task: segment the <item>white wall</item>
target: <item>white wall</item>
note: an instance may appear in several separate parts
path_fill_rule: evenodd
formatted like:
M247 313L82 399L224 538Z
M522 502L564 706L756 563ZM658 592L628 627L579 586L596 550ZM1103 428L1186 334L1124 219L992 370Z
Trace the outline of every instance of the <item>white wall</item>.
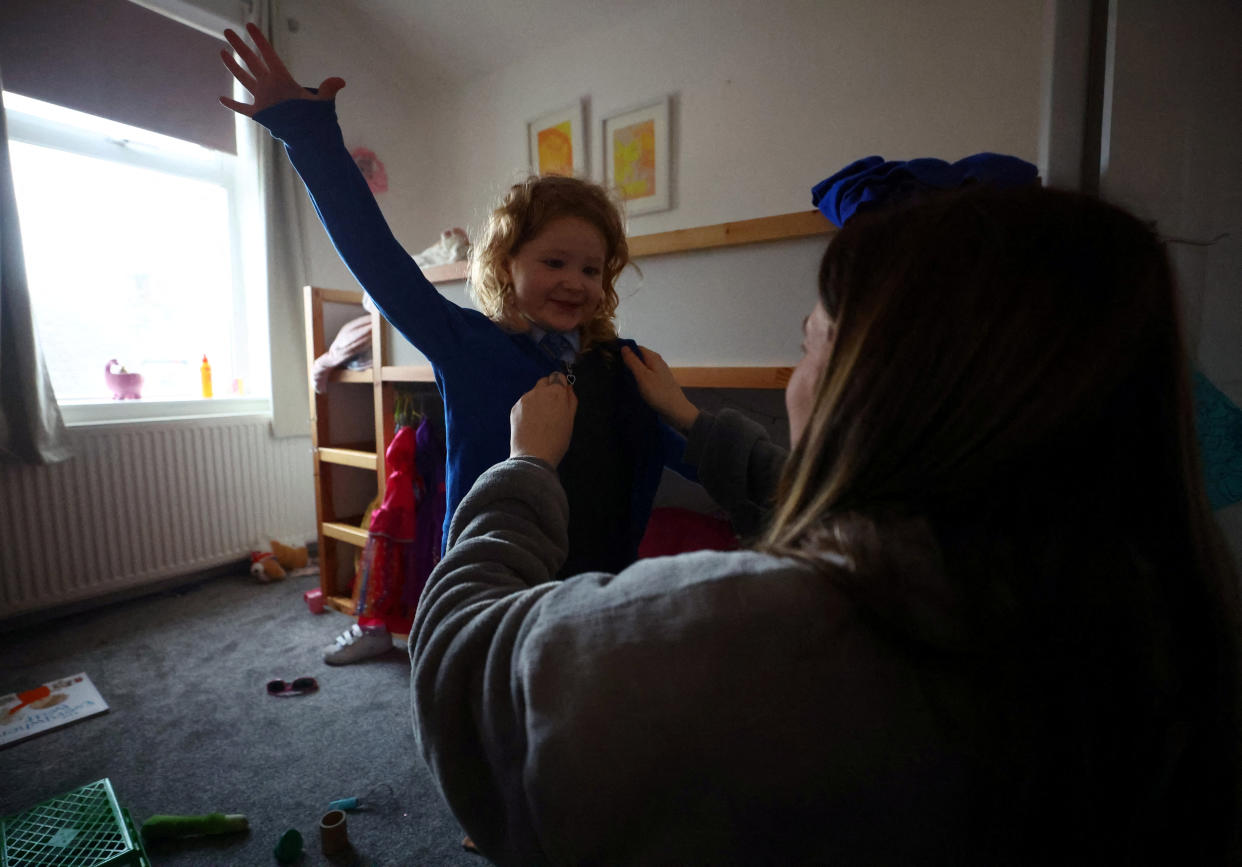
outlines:
M1242 261L1242 161L1238 160L1242 123L1242 6L1232 0L1200 0L1177 8L1157 0L1125 0L1119 3L1114 40L1114 79L1101 181L1102 195L1155 222L1162 236L1205 241L1227 232L1229 236L1211 246L1170 245L1184 298L1190 342L1205 373L1237 402L1242 402Z
M1209 246L1169 245L1182 294L1186 328L1192 356L1204 374L1237 404L1242 404L1242 200L1242 162L1238 158L1242 126L1242 5L1232 0L1204 0L1174 5L1158 0L1119 0L1113 38L1113 72L1101 180L1101 194L1152 221L1164 237L1206 241L1226 232L1228 236ZM1242 503L1217 512L1235 552L1242 561Z
M385 166L390 190L376 197L393 231L412 254L423 249L439 235L441 221L427 204L437 179L426 158L430 148L426 101L417 84L402 73L406 66L398 44L337 4L316 0L284 0L285 17L295 22L295 29L287 35L286 62L294 76L305 85L314 86L332 75L344 78L347 86L337 98L337 110L347 147L370 148ZM360 289L337 255L307 200L301 216L310 283L325 288Z
M810 209L810 187L857 157L873 154L899 159L931 155L953 160L985 149L1038 159L1044 0L945 0L931 5L888 0L863 4L847 0L780 0L759 4L737 0L685 0L608 31L585 35L562 45L533 45L525 59L453 90L407 94L408 112L401 117L399 102L351 85L338 100L349 143L369 137L387 147L406 145L386 159L393 188L380 203L409 251L423 250L446 226L467 225L475 236L495 197L527 169L526 120L579 99L588 100L589 171L600 178L602 118L666 94L673 95L674 209L631 218L630 233L640 234ZM823 242L793 245L781 255L757 248L687 260L654 259L641 263L645 277L627 276L619 319L626 334L668 352L675 363L792 364L798 341L789 339L812 302L814 264ZM320 21L305 2L296 62L328 54L341 37L310 32L339 22ZM320 245L313 263L314 279L353 286ZM316 70L306 77L318 80L329 72Z
M645 233L809 209L811 186L855 158L876 153L892 158L935 156L952 159L983 150L997 150L1033 160L1037 157L1043 2L1039 0L948 0L936 3L775 0L683 0L618 28L560 46L539 46L525 59L462 88L435 124L437 155L457 169L436 190L445 218L479 220L497 191L527 166L526 120L584 97L588 98L590 173L600 178L602 118L668 93L674 96L674 210L632 218L631 233Z

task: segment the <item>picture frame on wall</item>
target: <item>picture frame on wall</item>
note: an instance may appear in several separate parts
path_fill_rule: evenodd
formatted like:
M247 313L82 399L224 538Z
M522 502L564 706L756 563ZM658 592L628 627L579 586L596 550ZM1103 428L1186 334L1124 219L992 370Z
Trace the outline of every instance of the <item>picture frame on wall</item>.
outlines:
M585 176L587 169L587 149L585 137L585 114L583 102L579 100L575 104L540 116L528 122L527 127L530 167L536 174L556 174L574 176Z
M668 210L672 207L671 184L670 97L666 96L643 106L606 117L603 122L604 160L604 177L606 185L615 190L625 202L627 214L636 215Z

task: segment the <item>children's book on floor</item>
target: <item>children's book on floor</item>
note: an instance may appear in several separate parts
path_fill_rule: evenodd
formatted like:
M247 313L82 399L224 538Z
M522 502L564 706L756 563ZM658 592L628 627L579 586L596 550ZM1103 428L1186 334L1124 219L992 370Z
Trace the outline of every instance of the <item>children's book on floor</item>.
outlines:
M108 711L108 706L86 673L80 673L55 680L21 692L0 696L0 748L36 735Z

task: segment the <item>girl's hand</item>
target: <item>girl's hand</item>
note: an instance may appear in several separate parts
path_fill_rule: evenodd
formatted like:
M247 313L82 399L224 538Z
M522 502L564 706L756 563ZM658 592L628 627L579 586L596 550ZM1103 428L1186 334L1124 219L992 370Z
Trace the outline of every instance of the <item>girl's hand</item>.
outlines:
M688 400L663 358L653 350L640 346L642 358L624 345L621 350L622 357L636 379L640 393L649 405L654 409L674 428L684 434L688 433L699 413L698 408Z
M253 49L234 31L227 28L223 34L243 63L238 63L229 51L221 49L221 57L225 65L238 81L254 97L251 105L225 97L219 99L223 105L249 118L268 107L292 99L331 100L346 83L339 77L324 79L316 94L298 84L257 26L249 22L246 29L257 50Z
M534 388L521 397L511 410L511 457L524 456L539 458L556 468L569 447L578 401L572 388L562 373L555 373L537 382Z

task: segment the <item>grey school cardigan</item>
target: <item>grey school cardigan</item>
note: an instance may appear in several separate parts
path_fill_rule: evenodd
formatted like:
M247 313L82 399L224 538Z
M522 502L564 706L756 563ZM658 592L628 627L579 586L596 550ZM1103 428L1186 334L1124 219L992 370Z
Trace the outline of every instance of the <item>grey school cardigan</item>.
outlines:
M414 730L422 754L455 816L483 853L498 864L927 864L960 862L966 772L942 725L944 691L876 633L828 575L843 563L827 560L822 568L751 551L705 552L639 561L619 574L590 573L562 581L551 580L566 553L567 504L555 472L541 461L518 458L500 463L479 478L453 519L448 552L429 580L410 637ZM698 418L686 452L717 501L754 521L785 457L756 424L729 411Z

